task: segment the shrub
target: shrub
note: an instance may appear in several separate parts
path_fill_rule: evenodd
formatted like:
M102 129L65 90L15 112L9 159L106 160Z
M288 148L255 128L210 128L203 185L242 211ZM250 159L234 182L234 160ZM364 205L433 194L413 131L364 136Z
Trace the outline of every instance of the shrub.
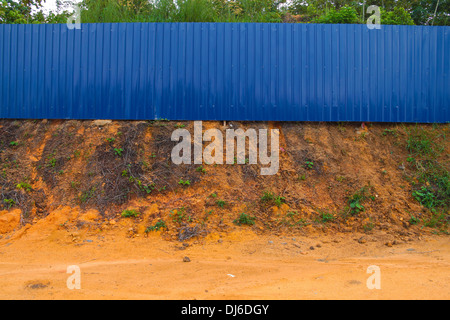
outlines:
M159 220L159 221L154 224L156 225L150 226L144 231L147 233L153 231L158 231L162 228L167 228L166 224L163 220Z
M247 215L248 214L242 213L241 213L239 217L232 222L235 223L237 225L254 225L255 223L256 217Z
M363 211L365 211L365 206L364 208L363 203L369 198L373 200L374 198L370 193L371 189L370 186L364 186L359 190L355 193L349 197L347 201L349 206L349 211L351 215L355 215Z
M381 9L381 24L388 25L414 25L414 21L408 11L407 11L403 8L399 7L395 7L392 11L386 11L383 9Z
M136 217L141 213L136 210L132 209L130 210L124 210L121 214L121 216L125 218L132 217Z
M355 9L351 7L345 6L340 9L336 11L333 7L327 12L323 15L313 21L317 23L332 24L351 24L358 23L358 15Z

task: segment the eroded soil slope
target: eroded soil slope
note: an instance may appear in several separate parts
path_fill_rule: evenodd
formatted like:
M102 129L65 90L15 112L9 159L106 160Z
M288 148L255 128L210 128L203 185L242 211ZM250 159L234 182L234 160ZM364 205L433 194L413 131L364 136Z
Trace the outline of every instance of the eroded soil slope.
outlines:
M446 236L449 219L449 125L409 125L399 124L226 122L203 122L203 130L217 128L225 134L225 129L280 129L280 165L277 175L261 176L261 164L226 164L222 165L192 164L174 165L170 157L176 142L171 141L171 133L179 127L193 132L193 122L151 121L61 121L41 120L11 121L1 120L0 124L1 194L0 237L6 237L24 228L38 227L40 223L53 223L59 227L73 230L106 228L125 218L133 223L128 229L129 237L157 232L166 240L194 241L211 234L248 228L258 233L311 235L315 234L361 232L368 237L375 232L383 232L389 242L416 239L422 234L431 232Z

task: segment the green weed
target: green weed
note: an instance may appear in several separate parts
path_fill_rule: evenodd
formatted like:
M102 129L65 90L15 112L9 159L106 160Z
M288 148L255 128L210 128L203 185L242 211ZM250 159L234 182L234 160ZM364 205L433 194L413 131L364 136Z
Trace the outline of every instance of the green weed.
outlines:
M132 217L136 217L140 215L140 212L136 211L138 210L131 209L126 209L128 210L124 210L121 214L121 216L125 218Z
M241 213L239 217L233 221L233 223L240 226L241 225L254 225L255 223L256 217L247 215L246 213Z
M166 229L167 227L166 223L162 220L159 220L159 221L154 224L156 225L150 226L147 229L146 227L145 233L148 233L152 231L158 231L163 228Z

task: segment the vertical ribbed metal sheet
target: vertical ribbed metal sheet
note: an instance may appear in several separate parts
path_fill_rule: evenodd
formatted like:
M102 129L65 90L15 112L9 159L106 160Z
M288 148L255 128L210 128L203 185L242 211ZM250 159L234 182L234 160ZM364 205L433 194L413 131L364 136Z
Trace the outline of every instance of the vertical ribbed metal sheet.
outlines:
M366 25L227 23L106 23L102 24L82 24L80 30L67 28L65 24L39 25L0 25L0 118L97 119L114 119L229 120L416 122L450 122L450 27L402 26L383 25L380 30L369 30Z

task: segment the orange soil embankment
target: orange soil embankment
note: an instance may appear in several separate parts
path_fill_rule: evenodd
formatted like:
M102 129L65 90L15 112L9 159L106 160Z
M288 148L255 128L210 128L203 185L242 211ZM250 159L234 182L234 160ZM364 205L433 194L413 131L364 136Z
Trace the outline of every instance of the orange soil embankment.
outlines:
M450 247L445 212L434 228L424 222L436 217L412 197L417 167L408 161L406 142L408 125L392 124L370 124L363 127L359 124L281 123L232 123L233 128L280 128L280 168L275 176L260 176L261 165L174 165L170 163L171 134L175 128L183 127L193 132L193 122L143 121L135 122L45 121L0 121L0 158L2 166L0 174L0 298L5 299L377 299L450 299ZM439 160L448 167L450 143L446 138L450 125L423 127L434 132L443 150ZM68 290L66 283L69 265L78 265L81 271L81 290ZM369 290L365 284L369 276L366 269L372 265L379 266L381 271L381 290ZM349 198L366 189L361 202L363 210L349 215ZM254 219L254 225L248 226L233 223L243 212ZM217 128L223 132L228 128L217 122L204 122L204 129ZM125 218L120 215L126 209L134 209L138 217ZM161 230L147 232L159 222L166 223ZM263 195L271 193L272 198L266 202ZM182 262L186 255L191 262Z

